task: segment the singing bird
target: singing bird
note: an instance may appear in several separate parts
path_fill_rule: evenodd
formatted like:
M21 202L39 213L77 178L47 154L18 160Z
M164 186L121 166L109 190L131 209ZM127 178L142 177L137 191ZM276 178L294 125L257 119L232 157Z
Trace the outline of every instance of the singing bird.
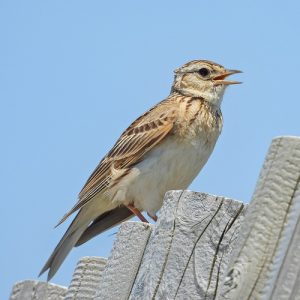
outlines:
M79 194L78 200L74 207L62 218L58 225L65 221L71 214L78 211L76 216L41 271L40 275L49 269L48 280L52 278L72 248L80 245L106 230L135 215L144 222L148 222L141 212L145 211L153 220L157 219L156 213L161 208L164 195L168 190L177 189L186 189L203 167L213 150L222 129L222 116L220 107L226 86L241 83L227 80L227 76L241 72L237 70L229 70L214 62L205 60L194 60L175 70L175 77L169 96L146 112L133 122L122 134L113 147L101 161L90 176Z

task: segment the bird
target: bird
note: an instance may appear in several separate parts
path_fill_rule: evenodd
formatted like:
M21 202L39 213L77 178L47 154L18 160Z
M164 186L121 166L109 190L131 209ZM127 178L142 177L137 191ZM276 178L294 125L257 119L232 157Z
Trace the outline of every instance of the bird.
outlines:
M130 218L135 215L143 222L148 222L141 212L146 212L151 219L157 221L157 212L162 206L164 195L168 190L186 189L201 170L212 153L223 126L223 120L221 110L221 104L225 90L230 85L242 83L237 81L228 80L227 77L242 71L228 69L217 63L207 60L193 60L176 69L174 73L174 79L169 96L151 108L134 121L121 135L112 148L104 157L90 176L80 192L76 203L71 210L67 212L59 222L57 226L64 222L69 216L76 212L77 214L44 266L41 271L40 275L48 270L48 282L53 277L72 248L81 245L97 235Z

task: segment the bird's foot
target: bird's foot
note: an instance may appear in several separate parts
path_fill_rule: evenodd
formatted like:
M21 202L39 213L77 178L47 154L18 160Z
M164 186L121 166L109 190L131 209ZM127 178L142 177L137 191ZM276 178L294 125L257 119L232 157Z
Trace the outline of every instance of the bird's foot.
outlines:
M148 221L136 207L133 206L135 205L130 204L126 206L128 207L127 208L132 211L132 213L138 217L142 222L149 223Z

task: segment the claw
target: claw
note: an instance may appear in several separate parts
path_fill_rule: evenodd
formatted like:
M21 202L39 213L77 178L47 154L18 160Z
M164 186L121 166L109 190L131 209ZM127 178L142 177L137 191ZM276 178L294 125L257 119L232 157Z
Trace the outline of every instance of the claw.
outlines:
M154 214L155 215L152 215L148 213L147 214L150 218L156 222L157 222L158 217Z

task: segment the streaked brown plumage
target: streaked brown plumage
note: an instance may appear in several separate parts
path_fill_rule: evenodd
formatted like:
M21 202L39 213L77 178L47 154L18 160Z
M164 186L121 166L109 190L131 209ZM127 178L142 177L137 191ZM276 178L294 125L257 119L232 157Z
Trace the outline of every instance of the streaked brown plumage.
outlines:
M164 193L170 189L181 189L186 188L198 173L206 162L213 149L222 128L222 117L220 106L224 91L227 85L237 83L233 81L225 81L226 77L239 71L232 71L210 61L191 61L175 71L175 77L170 96L145 113L130 125L123 133L109 153L104 157L89 178L80 193L78 201L75 205L62 219L59 224L76 211L80 210L69 228L43 268L41 274L49 268L48 279L53 276L72 247L83 243L100 233L130 217L135 213L139 216L139 211L147 211L149 216L156 220L156 212L161 206Z

